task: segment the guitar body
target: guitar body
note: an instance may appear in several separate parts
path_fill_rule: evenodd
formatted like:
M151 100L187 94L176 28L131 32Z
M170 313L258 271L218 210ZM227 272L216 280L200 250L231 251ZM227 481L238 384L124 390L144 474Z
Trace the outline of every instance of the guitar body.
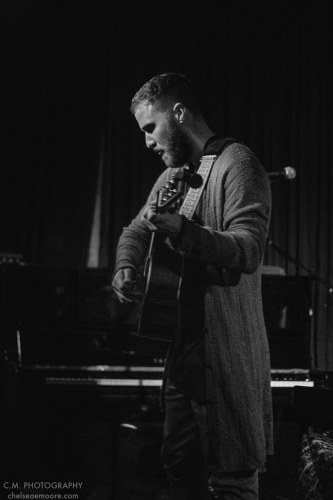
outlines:
M166 246L163 241L159 241L158 235L153 233L151 238L150 249L147 256L144 273L145 283L145 289L140 311L140 318L138 330L138 335L165 341L171 341L177 329L179 318L179 308L180 290L182 270L182 258Z
M206 266L184 258L169 248L165 242L154 232L146 261L144 273L145 281L145 289L140 309L140 317L138 331L138 335L164 341L172 341L177 333L178 339L181 331L190 331L192 336L201 331L204 325L204 297L206 281Z

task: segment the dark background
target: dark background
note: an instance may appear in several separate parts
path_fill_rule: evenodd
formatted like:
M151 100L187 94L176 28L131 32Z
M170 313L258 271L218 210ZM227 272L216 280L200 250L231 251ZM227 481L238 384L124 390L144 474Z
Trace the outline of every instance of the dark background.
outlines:
M262 161L268 171L280 171L288 164L297 170L297 178L291 181L276 179L272 185L274 207L269 238L279 250L268 244L264 263L281 266L290 275L316 274L314 300L313 365L323 369L333 369L332 300L327 282L333 283L332 119L333 103L332 17L329 11L330 1L314 0L221 0L204 2L103 0L3 0L1 4L1 107L0 252L21 253L25 261L39 266L85 268L93 251L96 266L112 269L115 245L122 227L130 221L144 201L152 182L162 170L163 165L146 150L143 139L129 110L130 100L138 88L154 74L169 71L186 73L198 90L204 114L213 129L222 135L235 137L249 145ZM99 216L93 221L96 198L101 202ZM97 230L91 241L93 226Z

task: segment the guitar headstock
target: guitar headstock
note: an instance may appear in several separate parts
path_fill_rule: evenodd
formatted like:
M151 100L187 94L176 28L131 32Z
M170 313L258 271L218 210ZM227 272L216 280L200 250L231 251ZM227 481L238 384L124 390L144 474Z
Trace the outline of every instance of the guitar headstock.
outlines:
M177 183L173 177L162 187L158 194L157 205L157 211L160 212L169 207L174 206L174 208L179 208L180 204L180 199L183 193L177 189Z

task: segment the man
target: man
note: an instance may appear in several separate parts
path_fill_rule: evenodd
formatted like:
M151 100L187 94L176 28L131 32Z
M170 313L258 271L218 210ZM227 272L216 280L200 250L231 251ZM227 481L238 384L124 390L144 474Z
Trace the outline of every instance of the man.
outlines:
M261 164L246 146L235 141L223 141L213 133L202 116L192 86L184 76L171 73L156 76L146 83L133 98L131 109L145 138L146 146L159 155L167 167L155 184L144 207L128 227L124 228L118 244L113 287L121 303L135 300L134 283L137 271L145 257L151 232L163 235L170 250L199 270L191 277L184 275L182 285L190 301L180 312L182 318L169 352L165 376L165 418L162 457L170 485L170 499L175 500L199 499L218 498L229 500L258 498L258 470L264 470L267 453L272 454L272 421L269 352L262 311L260 270L269 222L271 201L268 178ZM202 155L217 154L194 214L188 218L177 210L158 211L156 207L157 194L175 172L183 171L184 164L193 172L198 169Z

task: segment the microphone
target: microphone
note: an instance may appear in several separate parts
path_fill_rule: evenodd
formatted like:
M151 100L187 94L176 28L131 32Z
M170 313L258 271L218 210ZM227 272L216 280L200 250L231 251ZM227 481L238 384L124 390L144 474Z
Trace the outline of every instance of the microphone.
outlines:
M268 177L270 178L283 177L288 180L291 180L295 178L296 176L296 170L293 168L289 166L286 166L282 171L276 172L268 172Z

